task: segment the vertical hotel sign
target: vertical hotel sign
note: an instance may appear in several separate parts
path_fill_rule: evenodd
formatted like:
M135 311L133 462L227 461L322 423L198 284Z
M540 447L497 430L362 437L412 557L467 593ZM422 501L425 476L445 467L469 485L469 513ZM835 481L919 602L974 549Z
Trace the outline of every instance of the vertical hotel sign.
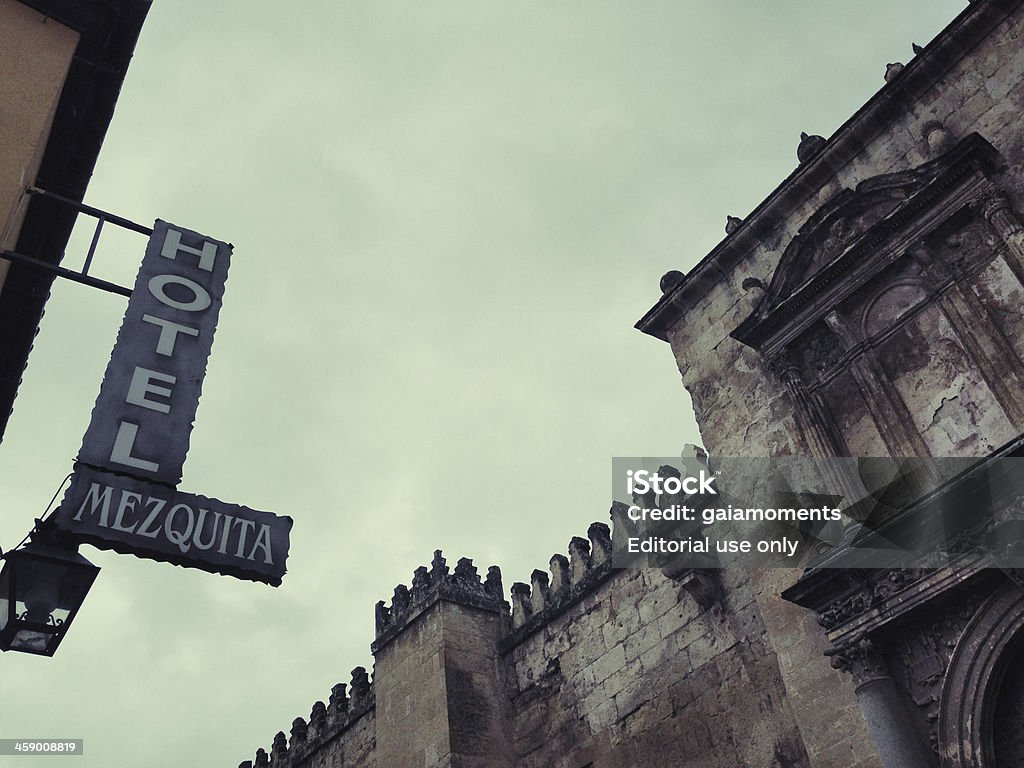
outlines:
M157 219L136 281L78 458L73 480L56 516L57 527L99 547L277 585L283 576L292 519L175 491L182 473L225 286L232 246Z
M224 291L232 246L157 220L121 327L79 455L79 462L174 486L180 481Z

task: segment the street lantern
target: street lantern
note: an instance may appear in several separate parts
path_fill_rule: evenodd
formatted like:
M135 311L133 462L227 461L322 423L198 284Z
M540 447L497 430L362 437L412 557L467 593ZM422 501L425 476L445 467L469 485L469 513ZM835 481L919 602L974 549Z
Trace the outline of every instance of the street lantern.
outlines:
M100 569L78 553L76 545L57 543L47 536L40 536L38 530L33 535L33 541L4 555L6 562L0 575L0 651L12 650L47 656L53 655L75 617Z

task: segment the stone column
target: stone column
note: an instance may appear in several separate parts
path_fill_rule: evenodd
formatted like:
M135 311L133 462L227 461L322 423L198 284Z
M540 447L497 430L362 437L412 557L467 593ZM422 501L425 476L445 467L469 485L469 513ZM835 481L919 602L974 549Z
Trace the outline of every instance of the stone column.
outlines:
M826 652L832 659L832 667L852 674L857 699L871 734L878 748L884 768L936 768L937 760L914 725L906 706L906 701L897 688L878 649L870 639L861 640Z
M772 370L782 380L792 401L796 421L814 457L823 460L830 480L830 485L843 495L847 507L864 498L867 494L859 479L851 476L835 459L847 453L845 445L832 424L832 420L819 400L810 393L796 363L785 355L772 362Z
M987 222L993 227L999 236L1007 246L1006 263L1022 285L1024 285L1024 227L1013 212L1010 201L1004 193L994 190L978 202L978 208Z

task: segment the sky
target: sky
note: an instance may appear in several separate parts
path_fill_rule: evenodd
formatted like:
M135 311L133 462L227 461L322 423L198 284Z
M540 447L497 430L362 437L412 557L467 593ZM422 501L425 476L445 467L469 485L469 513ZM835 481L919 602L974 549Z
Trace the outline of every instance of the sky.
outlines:
M775 1L402 2L154 0L85 201L144 224L160 218L234 244L234 257L180 489L294 518L287 575L279 588L82 547L102 572L54 659L7 652L0 660L0 738L84 738L79 768L235 767L349 678L353 666L372 666L373 606L441 548L451 566L462 556L502 568L506 591L609 513L612 456L673 456L701 439L670 349L632 326L657 301L662 273L691 268L724 237L726 215L744 217L795 168L800 131L828 136L882 86L886 63L911 59L911 43L926 44L967 5L960 0ZM81 443L126 303L122 297L60 280L53 290L0 453L0 547L11 549L28 531L67 475ZM91 273L130 287L146 244L142 235L105 233ZM92 228L77 228L65 264L80 266ZM18 757L0 757L0 768L19 768Z

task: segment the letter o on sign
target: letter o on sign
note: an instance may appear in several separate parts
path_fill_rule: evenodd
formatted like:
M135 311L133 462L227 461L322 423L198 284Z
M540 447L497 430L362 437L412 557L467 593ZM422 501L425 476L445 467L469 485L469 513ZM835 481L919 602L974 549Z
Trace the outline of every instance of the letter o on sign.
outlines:
M151 294L159 301L167 306L184 311L197 312L207 309L211 304L211 298L208 292L199 284L187 278L175 275L165 274L155 276L149 280L148 286ZM187 302L181 302L167 295L165 287L170 284L183 286L193 294L192 300Z

